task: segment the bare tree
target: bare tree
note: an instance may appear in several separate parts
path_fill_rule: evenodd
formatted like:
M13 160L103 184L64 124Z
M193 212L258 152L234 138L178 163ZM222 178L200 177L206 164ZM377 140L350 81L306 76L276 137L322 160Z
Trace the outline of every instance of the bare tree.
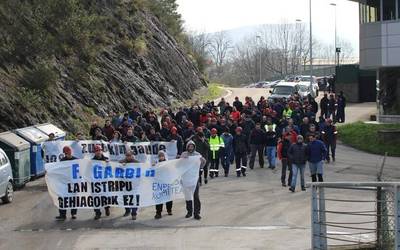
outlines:
M209 48L211 44L211 37L209 33L203 32L190 32L188 35L188 40L191 46L193 51L199 55L205 58L209 56Z
M209 51L216 67L218 76L219 75L223 74L222 73L223 66L227 57L228 53L232 48L232 42L228 36L227 32L225 31L221 31L214 34L211 39L210 47Z

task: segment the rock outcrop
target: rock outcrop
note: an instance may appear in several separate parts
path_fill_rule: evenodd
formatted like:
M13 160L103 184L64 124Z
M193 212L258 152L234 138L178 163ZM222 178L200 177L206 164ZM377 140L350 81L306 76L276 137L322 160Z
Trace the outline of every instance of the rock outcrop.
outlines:
M79 81L74 77L75 71L70 68L63 58L54 58L51 67L57 74L57 81L46 90L32 90L21 85L21 77L25 71L35 66L35 61L19 65L4 63L0 63L0 131L3 131L45 122L52 122L71 132L75 132L84 128L95 117L106 117L111 111L120 112L131 109L134 104L142 108L152 108L169 106L174 102L191 98L193 91L207 84L188 54L166 30L156 17L147 11L138 11L135 18L140 21L141 29L145 31L140 34L135 26L126 28L129 37L133 39L140 36L146 47L139 51L127 48L116 39L107 45L104 50L97 54L89 72L85 69L85 77ZM123 22L117 18L116 22ZM113 11L112 6L109 11ZM120 23L123 27L125 23Z

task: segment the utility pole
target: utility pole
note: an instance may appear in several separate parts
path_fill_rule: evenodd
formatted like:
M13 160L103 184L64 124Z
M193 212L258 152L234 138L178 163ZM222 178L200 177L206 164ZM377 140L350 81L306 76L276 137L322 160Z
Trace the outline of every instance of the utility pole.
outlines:
M261 37L262 36L258 35L256 37L257 41L259 41L259 82L263 81L262 80L262 56L261 54L262 52L261 43L262 45L261 40L262 42Z
M335 40L334 45L335 49L334 47L335 63L337 65L339 65L339 54L337 50L338 49L337 44L337 4L335 3L330 3L330 5L334 7L335 15Z
M310 88L312 88L313 80L313 44L312 27L312 0L309 0L309 10L310 14L309 18L310 26Z

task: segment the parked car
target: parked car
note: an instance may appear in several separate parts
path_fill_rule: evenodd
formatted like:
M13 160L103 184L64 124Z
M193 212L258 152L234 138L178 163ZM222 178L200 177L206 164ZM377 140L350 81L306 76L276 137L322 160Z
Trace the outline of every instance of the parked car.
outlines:
M298 85L299 89L298 94L303 98L308 97L306 96L311 95L314 99L316 96L316 92L310 88L310 84L305 82L300 82Z
M0 197L4 203L8 203L12 202L13 198L13 178L11 165L9 160L5 152L1 149L0 150Z
M294 93L299 91L299 88L298 83L292 82L281 82L277 84L271 92L270 90L271 95L268 98L269 101L271 101L275 99L283 99L283 98L287 99L291 97Z
M312 84L312 95L314 98L318 96L319 94L319 87L317 79L314 75L312 78L313 79ZM307 76L301 75L299 76L297 76L296 79L297 82L303 85L309 84L311 80L311 76Z

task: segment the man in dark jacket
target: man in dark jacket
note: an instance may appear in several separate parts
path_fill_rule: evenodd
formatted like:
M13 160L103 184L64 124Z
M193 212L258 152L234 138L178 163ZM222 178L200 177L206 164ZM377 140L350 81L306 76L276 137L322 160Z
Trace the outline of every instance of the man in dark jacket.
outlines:
M321 113L321 117L324 117L326 119L328 116L328 104L329 100L328 99L328 95L326 94L323 95L325 96L321 99L320 104Z
M300 172L301 181L301 185L302 191L305 191L305 185L304 174L305 166L307 159L307 150L306 145L302 142L304 141L303 136L299 135L297 137L297 141L296 143L291 145L288 151L288 156L292 163L292 168L293 174L291 186L289 189L290 191L295 192L297 177L298 172Z
M95 131L95 135L92 138L92 140L96 140L100 141L100 140L104 141L108 141L108 138L106 137L102 134L102 130L101 128L97 128Z
M179 158L183 151L183 139L178 133L178 129L176 127L172 127L171 130L171 135L169 139L169 141L171 141L173 140L177 142L177 158Z
M95 154L92 160L103 161L109 162L109 159L103 155L103 153L102 149L100 145L96 145L95 148ZM97 220L101 218L101 210L99 209L94 209L95 213L94 221L95 220ZM110 208L111 207L108 206L104 207L106 215L107 216L111 215L110 214Z
M321 132L323 140L325 144L327 151L326 159L328 163L330 162L329 149L331 150L332 160L335 161L335 157L337 136L338 133L336 127L331 119L327 119L326 121L326 125Z
M317 181L317 177L318 175L318 180L319 182L323 182L323 161L325 158L327 153L327 149L322 141L316 139L315 134L309 134L309 143L307 146L307 152L309 164L312 179L312 183Z
M288 169L289 173L287 185L290 186L292 181L292 165L288 156L288 151L291 145L290 137L291 137L289 133L285 133L283 136L282 140L279 142L277 152L278 150L278 157L281 161L282 166L281 177L281 182L283 187L286 187L286 172Z
M196 134L192 139L195 144L196 148L196 151L202 155L202 157L206 159L206 162L203 168L200 169L199 178L199 182L201 186L202 183L202 174L204 177L204 183L207 184L208 182L208 171L209 159L209 155L210 147L208 141L205 137L203 132L201 128Z
M250 149L251 153L250 160L250 169L254 169L255 158L258 152L260 169L264 167L264 153L265 137L265 133L261 128L261 124L257 122L256 126L251 132L249 139Z
M274 126L272 125L267 125L268 130L265 135L266 135L266 153L268 160L270 169L275 169L276 163L276 158L277 140L277 136L275 131L274 130Z
M343 91L340 91L340 94L338 95L337 108L337 121L340 123L344 123L345 121L345 115L346 99L343 94Z
M125 142L129 142L134 143L139 141L139 138L134 135L133 129L128 129L127 132L126 136L123 137L122 141Z
M235 101L233 102L233 106L236 107L237 110L241 112L243 108L243 104L239 99L238 97L235 97Z
M69 146L65 146L63 149L64 157L59 161L67 161L76 160L77 158L72 155L72 150ZM56 220L61 221L62 221L66 220L66 216L67 210L63 209L59 209L59 216L56 217ZM71 209L71 217L72 219L76 219L77 209Z
M114 132L115 130L113 126L112 127L111 122L110 120L106 120L105 122L105 126L103 127L103 131L102 131L105 136L106 136L109 141L113 139Z
M328 102L328 118L331 118L332 116L332 120L336 123L336 115L337 105L336 100L334 96L334 94L330 94Z
M245 135L241 134L243 129L241 127L237 127L235 130L235 135L233 141L233 148L235 156L236 169L237 177L240 177L241 175L246 176L247 161L247 157L248 147L249 149L248 141Z

